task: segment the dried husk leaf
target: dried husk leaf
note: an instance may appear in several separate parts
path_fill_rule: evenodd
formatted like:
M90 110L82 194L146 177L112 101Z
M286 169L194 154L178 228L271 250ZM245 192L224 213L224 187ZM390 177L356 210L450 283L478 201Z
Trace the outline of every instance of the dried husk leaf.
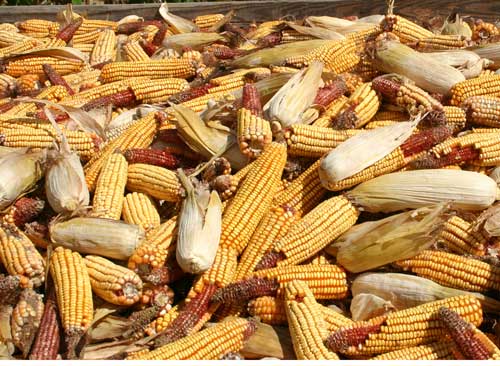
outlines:
M500 207L498 206L493 208L492 207L492 212L488 212L491 216L488 217L484 223L484 224L483 228L490 237L496 237L500 236Z
M54 57L60 59L74 61L80 61L84 63L88 63L89 57L85 54L77 49L70 47L55 47L51 48L38 48L36 49L9 55L5 57L1 57L0 59L4 61L12 61L19 57L29 56L36 57Z
M500 42L495 43L490 43L470 48L469 49L481 57L489 60L493 61L492 67L496 68L500 68Z
M345 19L327 16L310 16L305 19L306 24L313 26L321 27L332 30L341 34L346 35L356 32L362 31L374 27L374 23L372 19L370 22L356 21L352 21Z
M0 146L0 158L4 156L17 150L16 148L12 148L4 146Z
M169 12L167 3L162 3L159 8L159 12L162 18L178 33L185 33L196 32L198 29L196 25L191 21L181 17L173 14Z
M275 74L268 77L255 83L255 87L256 87L263 103L267 102L292 76L294 74L283 73L285 74ZM242 98L242 88L231 93L237 101L240 102Z
M483 309L487 312L500 313L500 301L490 298L479 293L465 291L442 286L428 279L416 276L398 273L365 273L356 277L352 284L351 289L352 295L356 296L360 294L370 294L378 296L390 302L397 310L401 310L442 299L456 296L469 295L476 297L482 303Z
M200 32L198 33L186 33L173 35L166 37L162 44L163 47L170 48L177 50L181 50L185 47L189 47L196 50L202 48L200 47L219 41L223 41L225 38L221 34L217 33Z
M357 273L376 268L396 261L413 257L433 244L436 232L446 219L444 214L446 210L444 205L430 208L423 208L391 216L381 220L355 225L335 241L331 246L327 248L327 252L331 254L336 251L337 262L351 272Z
M304 54L326 44L331 41L325 40L311 40L307 41L294 42L276 46L272 48L267 48L253 52L247 55L240 57L233 61L232 66L235 68L250 68L260 66L279 65L284 63L287 58Z
M106 127L106 131L109 132L116 128L129 123L140 118L151 112L157 111L160 108L156 107L143 105L145 106L139 106L135 108L127 110L121 113L116 117L110 121Z
M374 14L368 16L362 17L356 20L355 22L371 23L376 24L380 24L380 23L385 17L385 15L379 14Z
M302 34L310 35L319 39L332 40L344 40L345 36L335 31L319 27L314 26L308 27L298 25L292 22L285 23L291 28Z
M144 239L145 235L144 231L137 225L133 225L120 221L108 219L85 217L78 217L66 221L53 223L49 228L51 241L57 246L62 246L75 251L85 254L93 254L120 260L127 260L133 253L138 244Z
M43 175L42 165L45 160L46 151L34 152L30 152L29 149L18 149L0 157L0 211L11 205L18 197L31 190Z
M463 36L467 39L471 39L472 35L472 31L469 25L457 14L456 17L455 22L450 22L447 20L445 20L441 34L445 35L454 35Z
M144 18L133 14L131 14L120 19L117 23L118 27L119 26L126 23L135 22L144 21Z
M456 83L466 80L460 71L446 64L437 61L423 53L418 52L407 46L396 41L387 40L383 40L377 43L373 63L375 67L381 71L388 73L396 73L407 77L414 81L416 85L431 93L439 93L445 95L449 95L450 90Z
M273 357L286 360L295 359L295 355L289 331L286 327L273 326L259 322L257 325L257 331L248 339L240 353L247 359L259 359L265 357Z
M500 184L500 166L495 168L494 168L492 172L490 173L489 177L493 179L497 184Z
M11 318L13 307L11 306L4 305L0 307L0 359L13 359L12 355L13 355L15 351L15 347L12 341Z
M390 312L396 308L391 304L391 302L384 299L375 295L366 293L354 295L351 302L350 309L353 321L361 321L370 319L375 317L384 315Z
M289 80L263 107L264 112L271 121L279 121L283 128L295 124L304 123L305 119L304 112L313 104L318 90L322 82L321 78L323 69L323 63L314 61L305 69L293 75Z
M430 57L439 62L449 65L458 69L463 74L466 79L475 78L480 74L482 70L488 68L494 62L482 58L474 52L465 50L447 50L445 51L426 53L426 56Z
M176 256L177 262L183 271L188 273L199 274L204 272L210 268L215 258L220 239L222 219L222 203L216 191L211 192L209 201L205 211L204 205L200 202L200 198L191 182L185 175L180 168L178 171L179 178L185 190L187 195L182 204L178 224L179 224L177 237Z
M417 208L441 203L450 202L452 208L467 210L480 210L490 207L498 197L499 193L496 182L487 176L479 173L461 170L443 169L429 169L392 173L383 175L362 183L347 193L352 202L369 212L394 212L400 210Z
M207 32L218 32L223 26L231 21L235 14L235 10L230 10L229 12L225 14L223 18L217 22L212 26L207 29Z
M112 358L118 355L119 356L129 352L136 352L145 349L145 346L135 345L133 339L129 339L123 340L95 344L85 346L82 351L83 355L82 360L100 360Z
M372 165L389 154L411 136L420 119L414 121L402 122L389 126L361 132L342 143L321 159L319 170L319 175L322 185L327 189L336 183L355 174Z
M93 328L88 331L88 334L90 343L95 343L99 341L107 340L121 337L127 330L130 326L130 322L125 318L110 315L106 317L102 320L97 323Z

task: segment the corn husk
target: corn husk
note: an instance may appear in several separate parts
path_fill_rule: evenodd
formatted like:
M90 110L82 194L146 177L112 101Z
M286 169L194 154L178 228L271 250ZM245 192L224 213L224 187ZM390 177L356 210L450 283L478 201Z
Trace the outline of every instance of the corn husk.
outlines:
M332 40L342 40L346 38L345 36L337 32L327 29L315 26L309 27L300 26L292 22L285 23L291 28L302 34L309 35L319 39Z
M173 14L169 11L167 3L162 3L159 8L159 12L161 16L170 26L170 27L174 29L176 33L184 33L197 32L198 28L194 23L189 20Z
M370 20L370 22L356 21L352 21L345 19L327 16L310 16L305 19L305 23L312 26L322 27L339 33L345 35L369 29L374 26L373 20Z
M182 204L179 219L179 226L177 239L176 254L177 262L183 271L189 273L198 274L204 272L210 268L213 263L220 240L222 216L222 204L216 191L211 192L208 205L204 205L192 183L185 175L181 169L178 169L179 178L185 190L187 195Z
M85 254L92 254L119 260L127 260L133 253L138 244L144 239L145 235L144 231L137 225L133 225L120 221L108 219L85 217L78 217L66 221L54 222L49 228L51 241L57 246L62 246L75 251Z
M377 43L373 65L379 70L388 73L396 73L407 77L414 81L416 85L431 93L440 93L444 95L448 95L453 85L466 79L461 72L450 66L437 61L423 53L418 52L407 46L396 41L384 40Z
M354 296L351 302L350 309L353 321L362 321L370 319L375 317L384 315L396 309L391 303L391 302L372 294L362 293Z
M29 149L17 149L0 157L0 210L4 210L14 202L17 198L31 190L43 175L42 165L45 160L46 156L45 150L38 152L30 152Z
M178 34L166 37L162 43L162 47L169 48L179 51L183 49L184 47L188 47L197 50L206 45L219 41L223 41L224 37L217 33L200 32L198 33L190 33Z
M286 59L294 56L298 56L320 47L331 41L319 39L321 40L314 40L295 42L279 45L272 48L266 48L235 59L231 65L235 68L248 68L260 66L279 65L284 63Z
M291 78L293 74L283 73L285 74L274 74L266 78L255 83L255 86L257 89L261 98L261 101L265 103ZM242 87L241 89L236 90L231 93L237 101L241 101L242 97Z
M295 124L304 123L306 119L304 113L314 102L316 95L322 81L321 77L323 69L323 63L314 61L305 69L293 75L285 85L264 105L263 109L269 120L274 121L279 121L283 128Z
M423 208L391 216L381 220L359 224L354 226L336 240L331 246L327 248L327 252L331 254L336 252L337 263L341 265L351 272L357 273L376 268L396 261L413 257L433 245L436 234L446 219L444 214L446 210L446 206L440 205L432 208Z
M495 43L489 43L487 44L469 48L472 51L481 57L492 61L493 63L492 67L496 68L500 68L500 42Z
M490 237L496 237L500 236L500 205L496 204L487 210L483 211L483 212L477 220L476 226L479 230L482 223L482 228L486 234Z
M119 26L123 24L134 22L144 21L144 18L133 14L129 15L128 15L120 19L117 23L118 27Z
M430 57L439 62L449 65L458 69L463 74L466 79L475 78L485 69L492 65L492 61L482 58L474 52L465 50L448 50L444 51L427 53L425 55Z
M495 168L494 168L490 174L489 173L489 177L493 179L497 184L500 184L500 166Z
M7 147L3 146L0 146L0 158L4 156L17 150L16 148Z
M187 107L180 105L172 105L172 109L176 120L176 124L179 135L190 148L208 159L212 158L213 156L221 154L230 161L231 165L239 169L246 165L248 159L241 154L234 136L229 129L221 125L214 124L210 125L204 122L199 115Z
M52 208L56 213L71 212L82 208L89 205L90 196L83 169L79 156L74 151L73 153L65 136L59 128L52 115L49 109L45 107L45 112L59 136L60 143L55 143L56 148L48 151L48 167L46 171L45 184L45 190L48 202Z
M411 136L412 132L418 124L419 120L398 123L393 125L361 132L342 143L321 159L319 170L319 175L322 185L327 189L336 183L353 175L372 165L389 154Z
M381 21L385 19L385 15L379 14L374 14L368 16L362 17L356 20L355 22L370 23L376 24L380 24Z
M0 359L4 359L6 360L10 359L14 359L13 355L16 350L12 340L11 319L12 315L13 307L8 305L2 305L0 308Z
M135 120L137 120L141 118L147 114L158 110L158 108L156 107L146 105L142 105L125 111L121 113L109 122L106 127L106 134L114 129L130 123Z
M446 19L441 33L444 35L454 35L463 36L467 39L471 39L472 35L472 30L468 24L457 14L456 17L455 22L450 22Z
M284 327L273 326L258 322L256 331L248 340L240 352L246 359L260 359L264 357L271 357L283 360L295 359L295 355L289 331Z
M407 171L388 174L374 178L357 186L347 194L354 204L369 212L394 212L399 210L417 208L442 203L450 202L452 208L467 210L482 210L492 205L500 193L495 181L483 174L468 171L447 169L430 169L426 170Z
M358 276L353 282L351 288L352 295L356 296L360 294L370 294L378 296L390 302L397 310L401 310L438 300L451 297L465 295L471 295L477 298L481 302L483 307L486 312L500 313L500 301L490 298L479 293L465 291L442 286L428 279L411 275L396 273L365 273Z

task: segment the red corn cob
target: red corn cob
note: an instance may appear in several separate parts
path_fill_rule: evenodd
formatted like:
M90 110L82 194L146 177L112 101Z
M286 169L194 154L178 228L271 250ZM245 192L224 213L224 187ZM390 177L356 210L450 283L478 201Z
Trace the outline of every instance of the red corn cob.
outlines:
M408 157L421 152L429 149L438 143L443 141L452 135L453 128L449 126L439 126L422 131L414 134L403 143L400 147L405 157Z
M262 107L259 92L255 85L251 83L246 83L243 88L242 101L242 107L252 112L255 116L262 117Z
M157 285L146 284L143 290L142 298L141 299L141 303L150 305L158 308L158 313L160 316L165 314L171 309L175 295L173 291L169 286L165 285Z
M4 113L16 106L19 102L15 100L11 100L1 105L0 106L0 114Z
M17 303L22 290L22 281L23 281L19 275L11 276L0 275L0 305L13 305Z
M151 42L144 39L140 39L140 44L143 49L147 55L151 57L158 49L160 47L156 45Z
M167 285L178 280L184 276L184 273L179 266L178 266L176 262L171 265L166 263L163 267L154 269L145 277L145 280L156 286L161 285Z
M87 103L81 107L82 110L87 111L97 108L103 107L111 104L113 107L118 108L126 107L135 104L137 101L135 95L131 89L127 89L116 93L111 95L99 97Z
M52 111L52 116L53 114L54 119L57 123L61 123L68 119L69 115L63 112L56 111ZM48 118L44 110L45 109L39 109L34 113L34 117L43 120L48 120Z
M176 129L162 129L164 130L159 130L156 136L157 139L162 142L167 143L181 144L183 143L182 139L178 136L177 131Z
M236 57L243 55L245 52L241 50L232 49L232 48L224 46L217 46L219 47L214 47L209 50L217 59L224 60L234 59Z
M155 306L152 306L145 309L133 312L128 318L130 326L124 333L124 338L128 338L135 335L142 336L145 328L158 316L159 308Z
M228 304L232 304L240 302L245 302L254 298L265 296L275 296L279 286L279 282L275 279L256 278L252 277L229 285L216 291L211 300L212 302Z
M81 25L83 23L83 19L84 18L80 17L78 18L73 20L68 24L59 30L60 31L56 34L56 38L60 39L67 43L72 39L75 33Z
M256 266L254 270L255 271L276 267L278 262L282 260L286 259L285 253L272 251L265 254Z
M138 163L147 164L158 166L170 169L178 168L180 161L177 157L173 155L160 150L148 149L130 149L125 151L124 155L129 164L134 164Z
M372 88L381 94L383 97L392 102L396 100L401 84L396 81L395 80L383 77L377 77L372 80Z
M415 160L410 163L410 167L413 169L437 169L451 165L457 165L469 162L479 158L480 152L471 146L466 146L464 147L456 147L452 148L451 152L441 157L437 157L433 154L427 154Z
M274 32L260 39L256 44L260 47L270 47L275 46L281 43L282 37L282 36L281 32Z
M459 351L468 359L473 360L489 360L491 353L487 346L478 338L474 330L474 326L461 318L459 314L452 310L444 307L441 307L438 311L440 321L442 322L448 333L458 347Z
M59 351L61 333L60 332L60 324L54 288L49 286L49 292L44 311L37 336L32 348L31 353L29 358L32 360L55 360Z
M326 108L329 104L343 95L348 91L346 84L342 79L338 78L331 83L319 89L315 98L314 104L321 106Z
M50 242L49 235L49 230L47 225L34 221L25 225L24 230L26 234L29 238L37 247L46 248Z
M62 76L57 73L57 72L51 65L47 64L43 64L42 67L45 74L47 78L53 86L58 85L62 86L67 90L69 95L74 95L75 93L73 90Z
M363 326L358 326L354 328L346 329L341 329L337 331L332 333L325 341L325 345L334 352L342 352L346 351L349 347L353 346L357 346L364 343L368 338L371 333L375 333L379 331L385 319L384 317L380 317L380 321L375 324L367 324Z
M104 66L112 62L113 61L104 61L104 62L97 64L92 65L93 70L94 69L98 69L101 70Z
M45 206L45 202L42 200L37 198L23 197L16 201L16 202L9 211L9 214L12 219L14 224L21 229L26 223L33 221L43 210Z
M139 31L145 27L151 25L153 25L159 28L160 28L165 25L162 21L156 20L151 20L149 21L143 21L129 22L122 24L117 27L117 33L126 34L131 34Z
M160 46L161 46L164 39L166 35L167 31L167 27L166 25L162 23L158 28L159 29L155 34L151 42L154 45L159 47Z
M203 181L209 182L215 179L220 176L225 175L229 175L231 172L231 166L228 160L223 157L219 157L214 160L205 170L203 173Z
M348 129L352 129L356 127L356 123L358 119L356 114L355 109L358 105L355 103L351 103L351 105L340 114L336 117L332 123L332 128L342 130Z
M169 97L168 100L173 103L178 104L200 97L207 94L210 89L215 86L209 83L207 83L200 86L195 87L191 87L190 89L177 93Z

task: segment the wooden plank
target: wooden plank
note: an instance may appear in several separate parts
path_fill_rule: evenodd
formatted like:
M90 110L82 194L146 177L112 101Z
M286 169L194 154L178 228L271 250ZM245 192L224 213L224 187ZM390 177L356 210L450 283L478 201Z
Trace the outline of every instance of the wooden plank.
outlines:
M188 18L192 18L198 15L210 13L225 13L232 9L236 11L235 21L242 22L262 21L284 17L301 18L307 15L320 15L341 16L355 15L364 16L372 14L383 14L386 10L386 0L310 0L306 1L300 0L277 1L265 0L263 1L172 3L168 5L173 13ZM396 0L395 13L412 18L416 17L422 19L436 15L446 16L454 12L490 20L497 20L500 16L500 0L456 0L452 1L444 0ZM114 5L74 6L75 11L91 18L117 20L129 14L134 14L148 18L158 17L158 4L128 4L126 5ZM3 6L0 10L0 22L12 22L32 18L54 19L56 13L62 10L65 6L19 6L15 7Z

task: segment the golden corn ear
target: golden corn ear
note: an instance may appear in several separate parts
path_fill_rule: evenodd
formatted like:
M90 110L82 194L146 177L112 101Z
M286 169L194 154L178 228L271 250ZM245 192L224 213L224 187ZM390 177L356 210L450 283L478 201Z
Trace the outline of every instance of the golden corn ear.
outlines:
M376 91L372 87L372 83L365 83L358 88L350 97L345 106L343 111L337 116L333 122L333 127L337 129L348 129L359 128L368 123L377 112L380 106L380 99Z
M419 346L405 348L400 350L385 353L371 359L373 360L450 360L454 359L453 355L453 344L448 341L443 342L437 342Z
M143 49L138 41L131 41L133 42L128 42L124 45L123 50L125 55L127 59L127 61L146 61L150 60L150 58L147 53Z
M474 78L459 82L451 88L451 105L455 106L459 106L470 97L477 96L500 97L500 75L495 74L491 76L486 76L479 78Z
M98 37L95 42L95 44L90 56L90 64L93 65L114 61L116 57L116 47L117 41L116 36L114 31L110 29L106 29L101 31Z
M127 187L128 191L145 193L155 198L172 202L178 202L181 198L181 185L176 173L167 169L147 164L132 164L128 166Z
M160 225L160 216L152 199L148 195L141 193L134 192L126 195L124 200L122 213L124 221L128 223L137 225L143 228L146 233L156 228Z
M484 255L485 253L488 240L480 231L474 230L473 225L470 223L457 216L453 216L449 219L448 219L438 237L438 242L442 244L455 253L461 254Z
M43 64L48 64L54 68L57 73L64 75L81 71L84 65L84 62L67 59L60 59L55 57L45 56L22 56L8 63L6 67L6 73L11 76L18 77L27 74L36 74L40 76L45 75L42 67Z

